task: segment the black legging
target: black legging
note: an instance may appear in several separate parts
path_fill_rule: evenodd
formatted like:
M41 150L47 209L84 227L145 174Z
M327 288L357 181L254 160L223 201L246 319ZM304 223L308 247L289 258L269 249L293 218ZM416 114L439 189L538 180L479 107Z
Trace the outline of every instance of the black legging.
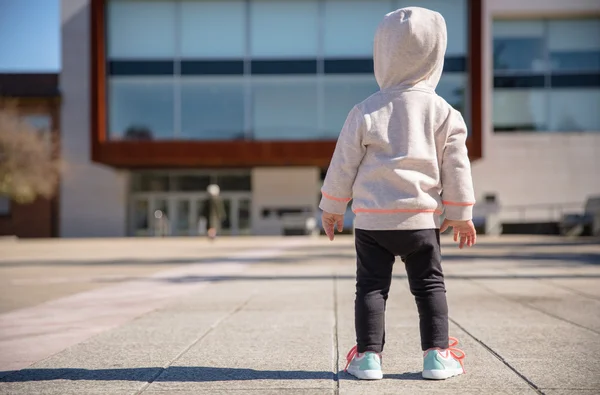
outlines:
M405 230L371 231L356 229L355 240L357 255L357 274L355 308L355 325L358 349L361 353L367 351L382 352L385 342L385 310L392 277L392 269L396 256L400 256L405 264L411 291L415 298L420 318L421 345L423 350L435 347L448 348L448 311L445 287L441 264L439 229L417 230Z

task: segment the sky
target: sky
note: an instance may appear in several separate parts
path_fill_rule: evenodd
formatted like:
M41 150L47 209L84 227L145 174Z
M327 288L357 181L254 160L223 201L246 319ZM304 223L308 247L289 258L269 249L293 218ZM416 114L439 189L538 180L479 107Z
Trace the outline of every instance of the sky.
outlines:
M60 0L0 0L0 73L15 72L56 72L60 70Z

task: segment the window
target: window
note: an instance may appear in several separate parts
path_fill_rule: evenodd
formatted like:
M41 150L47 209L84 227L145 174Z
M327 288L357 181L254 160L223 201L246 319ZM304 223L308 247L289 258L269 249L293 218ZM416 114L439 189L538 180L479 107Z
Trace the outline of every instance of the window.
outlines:
M356 0L352 1L336 0L326 0L324 16L324 57L338 58L359 57L371 58L373 49L373 38L377 27L384 15L395 9L393 1L369 0Z
M230 192L251 191L251 176L249 171L245 170L229 170L225 171L204 172L182 171L145 171L133 172L131 175L131 192L207 192L207 187L211 184L217 184L222 192Z
M493 119L495 131L499 132L522 131L548 131L552 132L593 131L600 131L600 39L600 19L571 19L567 20L523 20L515 21L499 20L495 21L493 30L494 38L494 76Z
M294 76L277 78L263 77L253 77L252 94L252 113L254 138L260 140L288 140L319 139L318 129L317 81L315 76Z
M193 77L181 77L181 133L179 137L183 139L222 140L245 139L244 116L244 82L242 76L224 77L220 76L206 77L199 76Z
M250 2L250 18L251 22L250 31L250 55L255 58L313 58L317 56L319 23L318 0L291 0L287 1L273 0L255 0Z
M141 0L107 0L108 135L110 139L176 139L214 141L250 139L259 140L335 140L351 108L379 89L374 78L372 55L374 33L384 15L400 7L421 6L439 11L446 19L449 38L444 73L436 91L468 119L469 109L465 101L467 52L467 0ZM558 103L567 99L558 96L553 99Z
M180 3L181 9L181 58L191 59L212 58L220 59L241 58L245 56L245 37L246 33L245 10L245 3L241 0L235 1L184 1Z
M347 117L349 112L355 105L374 93L379 89L377 84L373 75L359 74L352 74L350 75L327 75L323 80L323 123L321 128L324 138L336 139Z
M11 209L11 202L9 198L5 196L0 196L0 216L6 216L10 215Z
M144 140L174 138L174 85L172 77L139 77L112 77L109 83L109 109L110 113L109 134L113 139Z
M176 53L176 3L172 1L143 0L119 0L108 2L107 12L108 36L108 58L113 59L169 59L174 57Z

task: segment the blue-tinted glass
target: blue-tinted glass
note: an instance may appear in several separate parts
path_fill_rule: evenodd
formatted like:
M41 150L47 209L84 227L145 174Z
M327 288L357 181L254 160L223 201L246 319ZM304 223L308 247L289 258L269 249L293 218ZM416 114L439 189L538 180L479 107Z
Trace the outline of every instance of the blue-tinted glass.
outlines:
M574 18L576 19L550 20L547 23L548 46L550 54L552 70L560 71L587 71L600 70L600 18L588 19Z
M107 25L108 59L158 59L173 58L176 53L176 14L177 4L172 1L113 0L108 2L107 13L108 11Z
M493 97L493 122L495 131L534 131L539 130L543 131L548 129L547 100L546 90L542 89L495 89Z
M360 57L372 57L373 49L373 40L377 26L386 14L394 9L392 0L356 0L352 1L342 0L326 0L324 6L324 51L325 57L337 58Z
M173 78L159 77L112 77L109 81L109 138L114 139L169 139L174 137L174 85Z
M449 104L462 113L463 117L466 121L469 119L466 112L465 90L467 89L467 79L466 74L460 73L444 73L442 76L435 91L449 103Z
M591 51L587 52L575 51L562 51L560 52L553 52L550 54L552 69L554 71L587 71L600 70L600 51Z
M544 69L544 50L542 38L494 38L493 58L495 70L539 70Z
M220 78L214 77L187 77L181 78L181 132L178 137L183 139L230 140L244 138L244 88L243 77L224 77Z
M357 104L364 100L379 89L374 77L371 75L346 75L340 76L328 75L322 79L324 96L323 123L321 129L323 138L337 139L337 138L350 110Z
M260 140L310 140L318 138L317 80L316 76L295 76L291 77L253 77L252 86L252 117L254 138Z
M313 58L317 56L318 48L318 32L319 8L317 0L290 0L286 1L272 0L252 0L250 4L250 47L251 55L255 58Z
M549 131L591 131L600 132L600 89L587 89L555 89L549 92Z
M184 1L180 3L181 21L179 28L181 32L181 57L186 58L214 58L218 59L243 58L245 54L245 37L246 25L245 2L241 0L221 0L217 1Z

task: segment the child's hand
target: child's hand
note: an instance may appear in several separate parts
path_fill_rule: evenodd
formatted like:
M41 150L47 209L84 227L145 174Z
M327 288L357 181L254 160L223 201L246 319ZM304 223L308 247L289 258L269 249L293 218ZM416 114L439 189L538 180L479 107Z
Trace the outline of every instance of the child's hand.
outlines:
M323 211L322 218L322 225L325 232L331 241L334 239L334 228L337 223L337 229L340 233L343 229L344 215L330 213Z
M442 224L440 230L440 234L446 230L451 226L454 230L454 241L457 242L460 240L459 248L462 249L466 245L470 247L476 244L476 231L473 223L471 220L465 221L461 221L451 220L445 219Z

